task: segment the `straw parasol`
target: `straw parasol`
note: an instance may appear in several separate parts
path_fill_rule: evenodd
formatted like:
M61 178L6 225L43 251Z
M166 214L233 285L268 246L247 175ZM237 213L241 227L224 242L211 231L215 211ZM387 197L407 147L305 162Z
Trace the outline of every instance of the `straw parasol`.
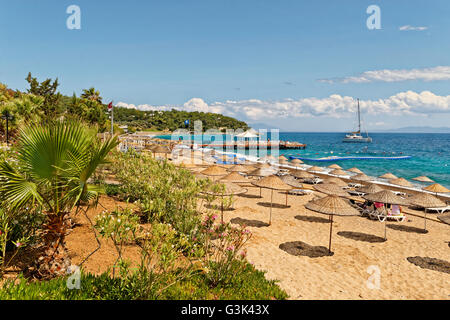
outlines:
M433 184L423 188L423 190L425 190L433 192L437 194L438 193L446 193L450 192L450 190L441 185L437 183L436 183L434 184Z
M282 155L278 157L278 160L282 160L287 161L288 159L283 155Z
M286 160L284 159L279 159L279 164L287 164L288 162L287 158Z
M249 176L266 177L274 174L278 171L274 168L269 166L269 168L258 168L249 172L248 175Z
M309 168L306 170L309 172L322 172L323 170L323 168L317 166L313 166Z
M151 150L153 154L165 154L166 160L167 158L169 153L170 155L171 151L168 147L158 145L150 149Z
M356 216L360 213L354 208L346 201L334 195L330 195L323 198L316 200L308 202L305 207L310 210L323 214L329 215L330 223L329 251L331 254L332 227L333 225L333 215L344 216Z
M222 182L215 183L212 187L219 185L223 185L222 186L218 188L221 189L217 191L213 190L204 192L204 193L223 197L228 196L242 194L248 191L248 190L230 182L224 182L220 181ZM223 201L221 201L221 220L223 223L223 214L224 210L223 205Z
M328 168L333 169L342 169L342 167L336 164L331 164L333 165L328 166Z
M399 178L395 179L389 180L389 183L400 186L409 187L413 187L413 186L410 182L403 178Z
M293 165L297 167L298 165L303 164L303 161L299 159L293 159L291 162Z
M360 191L364 193L370 194L379 192L384 190L384 189L376 184L369 184L369 185L359 188L358 191Z
M445 203L436 197L427 193L423 193L421 192L408 199L409 202L413 205L424 208L424 229L426 232L426 220L427 208L436 208L445 207L446 205Z
M355 173L359 174L363 173L361 170L355 167L349 169L346 171Z
M265 177L256 182L252 182L252 184L258 187L263 188L271 189L271 202L270 213L269 226L271 223L272 210L273 198L273 190L278 190L287 191L292 189L292 187L283 182L280 178L274 175L270 175L270 176Z
M254 167L259 168L265 169L268 168L273 168L270 164L266 163L256 163L254 166Z
M357 174L351 177L352 180L361 181L370 181L371 179L370 177L363 173L359 173L361 174Z
M425 176L421 176L417 177L411 179L417 181L422 182L426 182L433 183L434 181L429 178Z
M288 185L293 187L296 188L303 188L303 184L301 183L297 180L291 175L285 175L280 177L281 180Z
M370 201L375 202L394 205L409 205L408 201L394 194L392 191L388 190L384 190L379 192L371 194L366 194L363 198ZM386 234L387 228L386 230L387 219L385 219L385 226L384 239L386 239ZM386 210L386 206L384 206L384 210Z
M380 178L390 180L395 179L399 178L398 177L389 172L384 174L380 176L378 177Z
M331 178L326 178L324 181L324 183L329 184L335 184L341 187L347 187L347 183L339 178L333 177L329 177Z
M341 187L336 184L332 183L328 184L326 184L314 185L313 188L320 192L324 193L328 195L334 195L342 197L344 197L348 196L348 193L341 188Z
M219 181L226 181L234 183L246 183L250 182L248 179L241 175L237 172L231 172L231 173L219 179Z
M334 169L336 170L332 170L331 172L328 173L335 175L340 176L348 176L348 173L343 170L339 169Z
M290 173L295 177L301 179L310 179L314 177L315 176L306 171L300 170L294 170Z
M211 165L213 166L210 166L204 170L203 170L199 173L209 176L223 176L228 174L227 170L221 167L216 165Z

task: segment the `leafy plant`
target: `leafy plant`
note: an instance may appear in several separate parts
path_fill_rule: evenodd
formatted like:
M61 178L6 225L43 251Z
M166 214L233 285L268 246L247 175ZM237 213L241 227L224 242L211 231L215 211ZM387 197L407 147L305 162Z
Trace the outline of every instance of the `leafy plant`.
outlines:
M8 210L20 210L26 207L40 208L47 216L43 238L46 247L53 247L55 253L61 244L64 249L64 238L68 226L65 217L76 205L78 209L81 203L96 199L102 191L98 186L90 185L88 181L99 165L103 164L107 155L117 144L116 136L102 143L97 140L95 131L78 122L57 121L48 125L34 124L21 130L13 159L0 162L0 199L8 204ZM49 264L54 255L50 254L44 261ZM15 165L11 165L15 161Z

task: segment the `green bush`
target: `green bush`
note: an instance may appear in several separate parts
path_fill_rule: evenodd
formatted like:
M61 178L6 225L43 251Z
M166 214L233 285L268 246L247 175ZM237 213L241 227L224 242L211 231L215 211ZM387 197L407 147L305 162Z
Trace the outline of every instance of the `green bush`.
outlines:
M156 298L150 294L147 294L139 276L135 274L124 280L120 278L112 278L106 273L99 276L81 273L80 289L67 289L67 277L54 279L49 281L29 282L22 277L15 283L7 280L0 289L0 300L135 300L139 299L143 300ZM177 283L170 287L158 298L162 300L193 300L202 299L256 300L285 299L289 296L277 286L276 282L266 280L263 272L257 270L247 262L242 268L238 268L240 272L233 277L233 281L225 286L218 286L212 289L206 280L204 273L198 273Z

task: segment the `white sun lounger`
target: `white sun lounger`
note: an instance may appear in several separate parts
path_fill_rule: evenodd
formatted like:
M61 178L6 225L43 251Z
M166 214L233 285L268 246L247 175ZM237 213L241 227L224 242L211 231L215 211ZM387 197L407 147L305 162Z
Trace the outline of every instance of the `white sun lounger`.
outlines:
M392 214L388 213L382 208L379 209L374 211L371 211L368 213L370 218L373 219L377 219L381 222L383 222L387 219L392 219L397 221L398 222L402 222L405 220L405 216L402 213L398 214Z
M293 189L288 192L288 193L292 195L306 195L313 194L313 190L305 189Z
M426 208L424 209L428 212L429 211L436 211L440 214L444 213L446 211L450 210L450 204L449 206L437 208Z

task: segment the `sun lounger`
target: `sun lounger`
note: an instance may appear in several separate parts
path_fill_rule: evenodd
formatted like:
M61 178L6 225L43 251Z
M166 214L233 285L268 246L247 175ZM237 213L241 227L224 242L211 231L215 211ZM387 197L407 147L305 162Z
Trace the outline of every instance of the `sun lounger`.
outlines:
M293 189L288 192L291 195L306 195L313 194L313 190L305 189Z
M402 222L404 221L406 217L400 212L394 212L390 211L386 212L381 206L380 208L376 208L375 210L368 213L370 218L373 219L377 219L381 222L383 222L387 219L392 219L397 221L398 222Z
M428 212L429 211L435 211L440 214L441 214L449 210L450 210L450 204L449 206L437 208L426 208L424 209Z
M358 183L355 183L351 182L347 184L349 185L347 186L354 188L358 188L362 187L362 185Z
M303 182L310 184L318 184L323 182L323 179L317 178L314 178L310 179L304 179Z
M365 194L364 192L360 192L356 190L350 190L346 192L350 193L349 194L357 196L364 196Z

